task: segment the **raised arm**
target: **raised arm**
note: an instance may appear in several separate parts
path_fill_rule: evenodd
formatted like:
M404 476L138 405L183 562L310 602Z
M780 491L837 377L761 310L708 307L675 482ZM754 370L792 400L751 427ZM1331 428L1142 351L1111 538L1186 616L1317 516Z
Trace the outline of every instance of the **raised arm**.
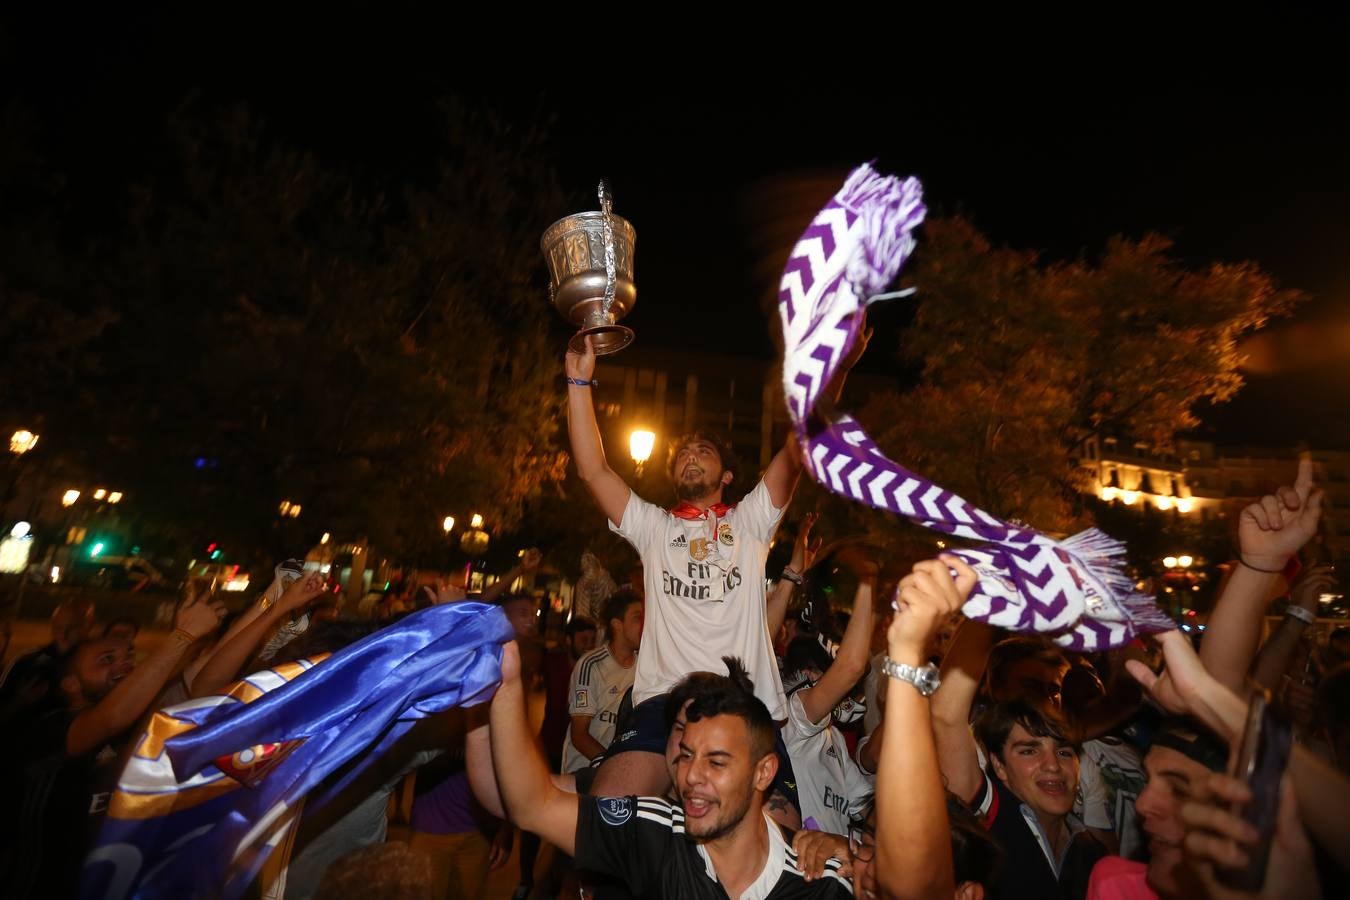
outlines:
M950 791L965 803L971 803L983 786L983 775L980 769L976 741L970 727L970 714L994 639L994 630L984 623L966 619L956 633L941 666L941 685L932 698L933 728L943 775ZM888 702L893 691L888 691Z
M221 642L188 685L193 698L214 693L237 678L242 667L275 630L285 618L298 612L315 599L325 593L325 584L318 572L311 572L290 585L275 604L251 620L247 627Z
M585 342L586 350L580 354L568 350L565 359L565 369L568 380L568 429L573 459L580 477L603 512L616 526L620 524L631 493L630 487L608 466L594 410L592 388L588 383L594 380L595 358L591 337L586 337Z
M845 697L867 670L870 660L869 652L873 627L874 598L879 570L876 562L866 557L860 551L849 561L858 579L851 618L834 660L816 684L799 692L800 699L808 720L814 723L822 721Z
M1288 669L1291 658L1309 624L1296 612L1285 615L1281 623L1259 651L1252 675L1252 682L1275 692L1278 688L1280 679ZM1334 571L1330 566L1318 566L1304 572L1291 589L1289 606L1315 620L1322 593L1334 590L1336 583Z
M578 813L577 796L558 789L553 783L544 757L528 726L518 647L513 640L504 645L501 666L502 682L491 704L490 715L492 757L501 799L510 820L522 828L537 834L569 855L574 855Z
M531 548L526 551L520 562L515 565L482 592L480 598L481 602L494 603L510 586L515 580L523 575L530 574L536 571L542 560L542 553L537 548Z
M811 531L818 517L817 513L807 513L799 526L794 542L792 555L786 568L800 577L809 569L821 544L821 539L811 542L810 537ZM795 583L786 577L780 577L767 597L767 609L766 616L768 630L771 640L775 639L784 623L791 597L796 587Z
M1305 454L1300 461L1295 487L1284 487L1245 508L1239 518L1240 558L1209 618L1200 657L1209 673L1232 691L1242 691L1258 647L1266 603L1273 585L1290 558L1316 533L1320 515L1322 491L1314 487L1312 460Z
M473 796L489 815L499 818L505 818L506 814L498 787L493 764L490 729L488 723L489 706L484 705L469 709L468 731L465 741L465 757L466 773ZM550 773L550 779L554 786L565 793L577 793L575 775Z
M185 604L177 614L174 632L162 642L153 654L141 662L100 701L77 715L67 732L66 747L68 756L76 756L88 752L131 726L143 715L180 664L185 653L196 641L218 627L224 611L223 605L209 601L204 593Z
M930 722L929 700L909 683L896 683L890 687L882 730L885 736L877 779L876 878L884 896L902 898L951 898L954 893L954 875L946 801L937 748ZM915 667L926 665L929 641L949 615L958 610L978 580L973 570L953 556L918 563L911 574L901 580L897 602L898 609L888 633L888 654L894 662ZM949 567L957 571L953 579Z
M1187 638L1178 631L1169 631L1155 637L1163 647L1166 666L1160 677L1138 661L1127 661L1128 669L1160 706L1172 713L1193 716L1231 745L1240 740L1244 729L1248 703L1242 697L1219 682L1207 672ZM1297 794L1303 822L1334 859L1350 859L1350 830L1344 828L1345 809L1350 809L1350 780L1297 742L1292 749L1288 769Z

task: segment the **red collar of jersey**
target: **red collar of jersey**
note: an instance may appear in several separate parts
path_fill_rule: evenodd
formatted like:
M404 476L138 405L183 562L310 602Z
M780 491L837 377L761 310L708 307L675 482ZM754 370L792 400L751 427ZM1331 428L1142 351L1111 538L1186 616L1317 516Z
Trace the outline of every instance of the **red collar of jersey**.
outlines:
M669 511L675 517L688 520L697 520L706 519L708 511L712 512L716 518L720 519L736 505L734 504L729 505L718 502L710 505L709 510L702 510L687 501L682 501Z

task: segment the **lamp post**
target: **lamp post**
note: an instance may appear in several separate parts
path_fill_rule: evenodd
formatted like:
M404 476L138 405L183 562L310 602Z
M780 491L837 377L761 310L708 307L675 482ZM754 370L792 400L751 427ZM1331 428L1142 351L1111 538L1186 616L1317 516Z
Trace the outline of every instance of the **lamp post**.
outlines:
M629 444L631 457L635 464L635 480L640 481L646 463L650 457L654 446L655 436L653 432L643 429L637 429L631 432Z

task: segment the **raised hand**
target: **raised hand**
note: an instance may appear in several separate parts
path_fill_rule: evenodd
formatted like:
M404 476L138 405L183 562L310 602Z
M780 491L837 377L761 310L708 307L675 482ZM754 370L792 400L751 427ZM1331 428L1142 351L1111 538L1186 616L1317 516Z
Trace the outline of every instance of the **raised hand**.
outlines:
M1320 516L1323 491L1313 485L1313 462L1306 453L1300 460L1297 478L1293 487L1282 486L1272 495L1267 495L1244 509L1240 515L1238 534L1242 561L1255 568L1278 570L1316 534Z
M542 562L543 556L540 550L536 548L529 548L525 552L518 566L521 573L531 573L536 571Z
M931 638L951 614L959 610L978 582L978 576L970 566L954 555L943 554L937 559L924 561L915 565L912 572L900 581L894 603L896 614L888 631L889 654L895 659L906 662L905 658L924 659Z
M195 594L178 610L175 619L175 627L195 639L203 637L216 629L225 615L225 605L214 599L208 591L202 591Z
M581 353L576 353L569 348L565 356L565 373L570 378L586 381L593 380L596 361L592 340L588 334L585 338L585 350Z
M805 515L799 527L793 546L793 550L788 566L799 574L805 573L812 565L816 555L822 545L823 539L811 540L811 532L819 517L818 513L812 512Z
M293 612L303 608L327 592L325 582L316 570L305 574L300 578L290 584L279 599L277 605L280 610L287 612Z

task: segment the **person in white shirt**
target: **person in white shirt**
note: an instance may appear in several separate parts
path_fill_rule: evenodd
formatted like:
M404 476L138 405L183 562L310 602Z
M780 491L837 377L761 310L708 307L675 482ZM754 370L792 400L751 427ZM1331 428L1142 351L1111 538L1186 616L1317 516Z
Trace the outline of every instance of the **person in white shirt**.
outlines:
M602 756L614 738L619 709L625 695L632 686L644 619L643 602L630 588L623 588L610 595L604 602L602 609L608 641L579 658L572 672L569 693L570 728L564 740L562 773L572 773L589 765L592 760Z
M849 563L858 578L853 612L834 660L814 636L797 636L788 647L784 665L790 679L808 682L788 696L788 720L780 729L792 763L803 828L847 835L850 820L864 815L873 794L872 780L850 756L843 734L831 721L833 712L867 670L873 620L873 605L878 573L877 564L856 551L838 560Z

